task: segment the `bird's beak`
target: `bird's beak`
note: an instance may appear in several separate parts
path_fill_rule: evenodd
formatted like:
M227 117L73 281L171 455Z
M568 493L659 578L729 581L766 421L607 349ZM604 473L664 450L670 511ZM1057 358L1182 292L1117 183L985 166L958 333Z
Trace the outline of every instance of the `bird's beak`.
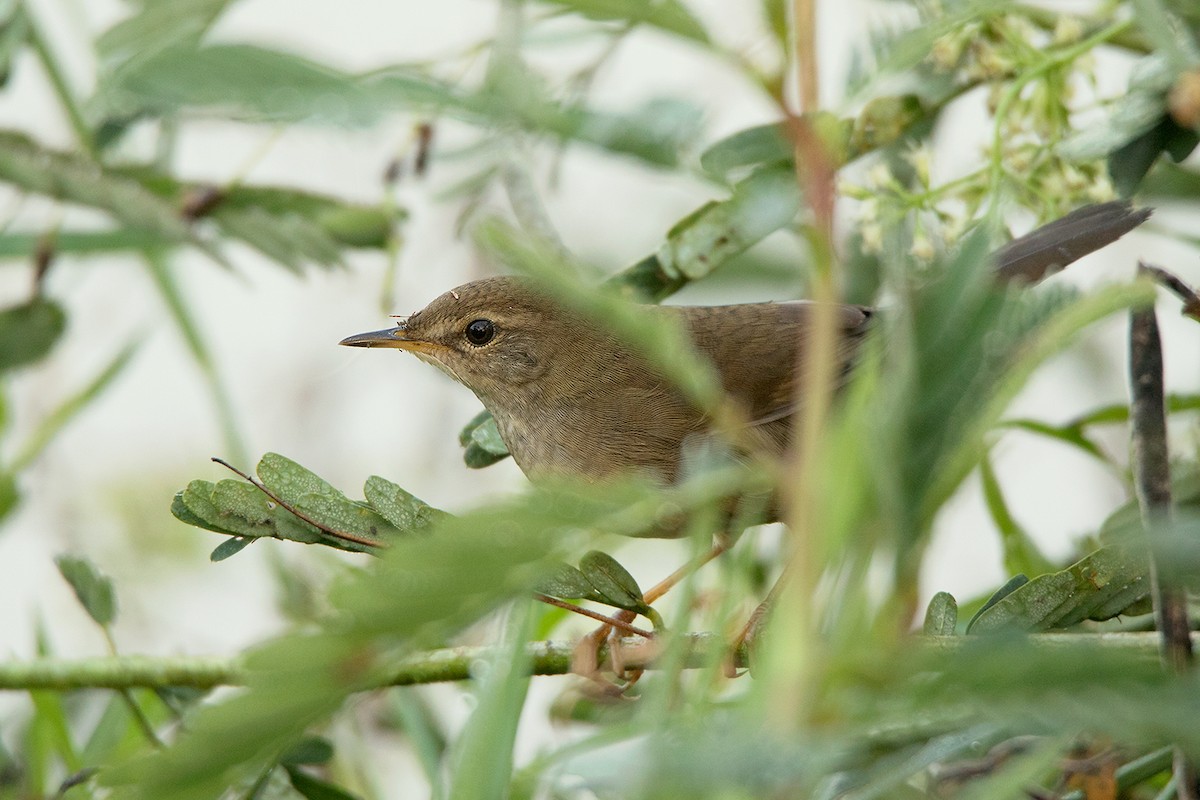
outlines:
M407 327L404 322L400 322L394 327L387 329L353 335L339 341L340 345L359 347L381 347L396 348L411 351L420 351L429 344L417 339L407 338Z

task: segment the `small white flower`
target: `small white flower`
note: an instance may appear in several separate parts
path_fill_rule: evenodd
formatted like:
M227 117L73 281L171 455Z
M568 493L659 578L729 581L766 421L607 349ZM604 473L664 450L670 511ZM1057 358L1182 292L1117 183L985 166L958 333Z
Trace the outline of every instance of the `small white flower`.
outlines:
M923 231L919 231L914 236L913 243L909 251L912 256L922 261L931 261L936 253L930 240Z
M863 201L860 206L859 213L859 217L863 223L872 223L878 221L879 213L879 203L876 198L872 197Z
M1074 43L1082 39L1084 31L1082 23L1079 18L1071 15L1063 15L1058 18L1053 35L1054 45L1066 45Z
M874 188L879 189L888 187L894 182L894 178L888 165L881 161L870 168L866 176L868 185Z
M917 147L905 154L905 159L914 168L918 180L922 186L929 187L931 179L931 158L928 149L924 147Z
M864 224L861 228L861 233L864 252L872 254L880 254L883 250L883 229L881 225L875 222Z

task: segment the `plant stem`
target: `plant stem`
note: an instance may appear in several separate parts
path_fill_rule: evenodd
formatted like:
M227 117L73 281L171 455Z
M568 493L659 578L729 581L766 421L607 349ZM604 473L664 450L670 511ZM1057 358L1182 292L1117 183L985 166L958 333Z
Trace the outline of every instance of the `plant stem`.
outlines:
M208 657L160 657L124 655L76 659L44 658L0 663L0 690L40 690L69 691L98 688L117 689L177 687L202 689L245 684L250 674L237 659ZM487 646L467 646L419 652L400 660L378 683L378 687L468 680L474 663L494 656L494 648ZM1157 657L1157 632L1118 632L1096 634L1050 633L1030 635L1027 640L1033 647L1064 651L1079 647L1129 654L1149 660ZM569 673L574 641L543 641L526 644L532 675L561 675ZM687 633L684 669L708 669L714 656L728 645L723 638L713 633ZM949 636L945 637L913 637L913 644L935 655L952 655L979 642L980 637ZM622 639L623 654L628 669L655 669L654 653L662 648L644 648L645 641L639 638ZM735 659L738 667L746 667L746 652L738 652Z
M71 128L84 152L95 161L97 155L91 129L86 122L79 104L42 30L36 17L31 11L27 2L23 2L21 12L25 19L28 27L28 41L41 64L62 107Z
M1177 674L1186 674L1192 666L1193 654L1187 607L1187 593L1176 576L1170 574L1154 546L1163 535L1172 518L1171 482L1166 422L1163 353L1155 309L1152 304L1130 311L1130 346L1131 417L1133 446L1133 470L1142 519L1151 543L1150 580L1156 625L1161 635L1161 656L1165 667ZM1174 760L1174 772L1179 800L1194 800L1198 797L1195 768L1181 749L1177 749Z

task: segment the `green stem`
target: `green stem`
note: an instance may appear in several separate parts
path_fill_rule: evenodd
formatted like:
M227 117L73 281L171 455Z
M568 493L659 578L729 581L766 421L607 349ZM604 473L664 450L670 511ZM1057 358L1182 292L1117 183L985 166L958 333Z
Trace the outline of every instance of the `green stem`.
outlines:
M9 468L12 473L20 472L31 464L62 429L66 426L102 392L107 388L132 360L136 347L136 343L128 346L117 354L111 363L81 390L64 401L49 414L38 426L14 457Z
M1010 107L1027 85L1042 77L1048 72L1080 57L1102 44L1110 41L1132 26L1132 20L1126 19L1112 24L1072 46L1057 52L1035 67L1018 75L997 105L994 118L991 163L990 192L993 197L997 196L1004 169L1003 158L1005 151L1003 147L1004 139L1003 124L1008 119Z
M93 135L90 127L85 120L80 106L35 16L30 10L27 2L22 2L21 12L27 24L29 44L43 67L54 91L67 117L69 123L84 152L94 160L97 156Z
M120 688L117 692L125 704L137 726L149 743L156 749L161 749L165 747L164 743L158 736L153 726L134 696L132 688ZM110 627L106 625L100 625L101 629L112 657L119 657L117 646Z
M218 374L208 349L169 268L163 250L146 250L145 263L193 357L201 372L215 408L226 447L232 460L239 463L250 463L245 444L238 427L228 391Z
M1059 11L1027 4L1018 4L1012 8L1012 11L1028 19L1043 30L1053 31L1064 15ZM1146 39L1139 30L1124 30L1106 40L1107 44L1141 54L1147 54L1153 51L1153 47ZM1093 17L1082 17L1081 21L1086 29L1097 29L1103 22Z
M125 655L67 660L47 657L0 663L0 690L41 690L70 691L93 688L118 689L180 687L207 689L229 685L244 685L250 675L237 659L194 657L158 657ZM472 665L495 656L495 647L473 646L424 651L400 660L374 687L435 683L470 679ZM1049 633L1030 635L1026 640L1037 649L1068 651L1079 648L1091 648L1115 654L1125 653L1156 663L1158 655L1158 635L1156 631L1089 634ZM569 674L575 643L563 641L530 642L526 647L533 675ZM713 658L728 646L722 637L709 633L694 633L685 635L686 649L683 666L687 669L709 668ZM949 636L945 637L913 637L913 645L947 657L977 644L981 637ZM624 640L626 666L630 669L654 669L658 664L652 652L658 647L644 647L644 640L631 638ZM745 651L737 653L736 666L744 668L747 662Z

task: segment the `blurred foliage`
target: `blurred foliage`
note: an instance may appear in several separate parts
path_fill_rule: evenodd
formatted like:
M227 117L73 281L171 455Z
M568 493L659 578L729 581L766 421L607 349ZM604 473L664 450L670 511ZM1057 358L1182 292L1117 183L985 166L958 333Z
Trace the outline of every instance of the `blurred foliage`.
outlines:
M847 108L790 117L783 97L789 52L806 44L782 1L762 0L758 51L744 53L684 1L581 0L501 1L496 38L429 64L397 62L356 74L304 54L211 33L237 0L130 0L126 17L88 42L99 68L87 91L72 86L33 3L0 3L0 91L16 69L36 68L70 124L75 146L59 149L17 130L0 131L0 183L17 196L40 196L54 209L35 225L0 229L0 259L30 264L30 293L0 307L1 520L20 502L23 469L137 357L132 346L108 355L96 377L65 397L46 398L44 417L27 441L14 443L7 421L9 375L51 362L70 321L42 278L60 262L118 254L146 270L208 388L233 462L249 463L197 316L177 282L177 253L194 249L222 269L237 269L230 246L247 245L294 274L340 267L353 247L395 258L407 213L386 196L365 205L295 187L187 180L170 166L179 130L197 120L233 125L371 127L398 113L420 130L455 124L473 141L454 155L472 174L447 191L486 257L535 276L582 318L636 345L699 405L719 411L721 398L711 372L674 332L627 313L626 300L658 301L733 264L766 237L783 230L804 246L792 284L808 283L826 258L811 184L797 178L796 143L809 133L839 172L838 191L858 203L842 279L857 302L888 296L891 307L814 448L824 469L810 481L804 534L791 541L814 581L783 590L753 650L754 678L729 682L719 657L685 670L688 631L737 629L763 567L738 537L762 503L730 511L721 498L794 490L796 465L735 465L702 456L677 487L542 485L455 517L372 475L357 501L292 460L270 452L240 478L190 482L170 505L176 518L224 536L211 560L225 560L263 537L379 555L346 567L322 604L297 582L281 589L307 606L294 630L244 653L247 686L214 699L188 687L29 693L30 713L8 724L0 756L0 797L333 798L394 796L356 748L382 729L403 733L436 797L1069 797L1169 797L1173 747L1200 759L1196 674L1168 675L1136 640L1094 631L1147 611L1150 577L1138 505L1121 506L1068 563L1053 564L1031 542L988 457L998 438L1018 430L1078 449L1107 465L1133 495L1126 462L1102 448L1098 428L1129 423L1128 405L1107 405L1062 423L1002 416L1035 369L1098 320L1153 300L1149 283L1116 285L1090 292L996 288L981 267L1012 209L1043 221L1114 194L1194 206L1200 199L1200 173L1186 161L1200 139L1200 17L1186 0L1092 2L1072 16L1012 2L897 3L893 25L872 33L849 75ZM563 249L543 213L531 165L568 158L577 150L709 186L712 197L663 233L661 246L594 289L601 277ZM657 669L576 699L570 730L521 763L513 750L535 659L528 640L551 634L567 615L530 604L531 592L649 617L656 631ZM641 102L605 107L592 98L592 81L634 35L680 47L737 73L748 96L776 104L779 119L711 141L703 121L731 98L697 102L656 92ZM1011 579L988 599L934 595L920 635L909 631L936 516L977 468ZM397 660L460 641L464 629L500 612L505 632L492 657L472 669L470 716L452 729L412 689L379 689ZM699 561L717 533L730 548L717 591L687 579L668 605L653 608L629 570L595 546L605 534L639 535L665 527L687 534ZM984 97L992 126L980 160L946 180L933 145L969 97ZM1173 573L1196 586L1195 453L1185 439L1174 450L1180 515L1169 531ZM117 587L82 555L62 555L57 567L116 655ZM459 438L468 465L485 468L508 453L487 413L474 418ZM1136 61L1122 94L1093 98L1095 58L1114 51ZM540 45L570 34L595 52L576 72L539 67ZM345 735L351 696L371 691L389 704L376 725ZM481 217L484 200L503 192L517 223ZM1197 411L1200 399L1179 394L1167 403L1172 415ZM56 658L43 631L38 653Z

